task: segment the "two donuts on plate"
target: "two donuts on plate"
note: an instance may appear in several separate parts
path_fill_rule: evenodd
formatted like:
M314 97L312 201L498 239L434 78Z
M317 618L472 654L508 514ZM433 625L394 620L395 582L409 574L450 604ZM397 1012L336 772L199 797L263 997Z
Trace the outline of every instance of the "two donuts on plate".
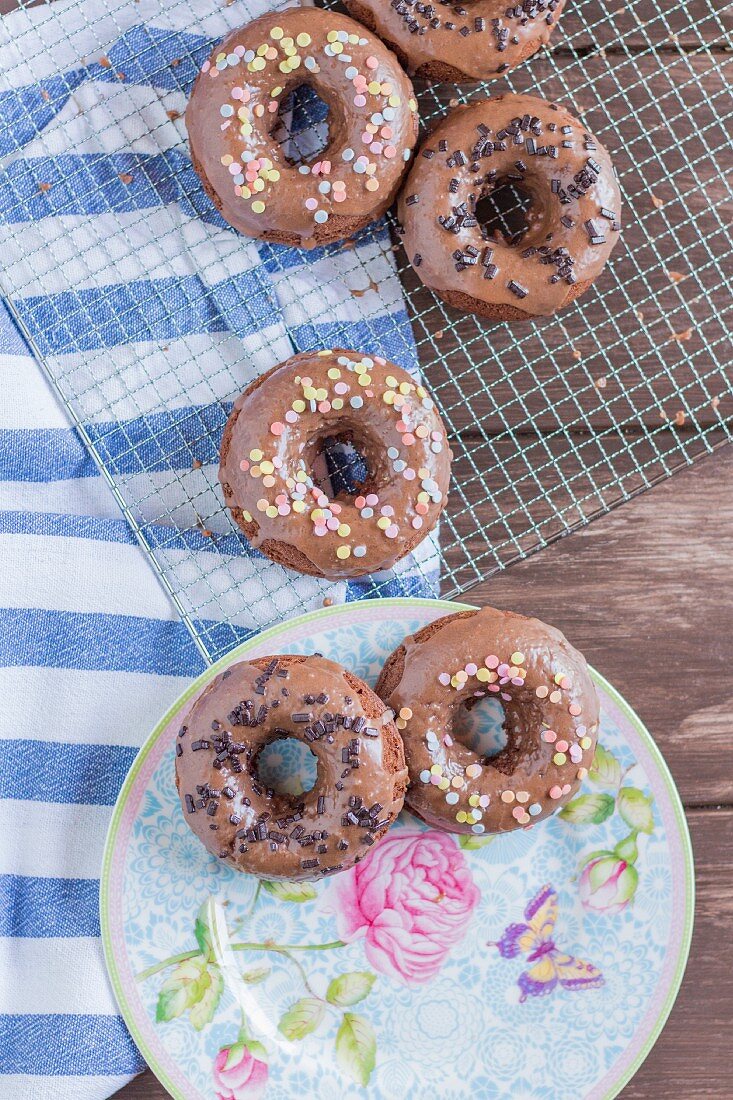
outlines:
M409 810L432 827L470 835L502 832L532 825L564 805L574 794L592 762L598 727L598 700L584 659L558 631L534 619L488 608L446 615L408 638L387 659L374 691L353 674L321 656L273 656L235 664L216 677L194 703L176 739L176 780L186 821L208 850L231 867L270 879L319 879L349 868L361 861L386 833L406 801ZM302 741L316 756L317 776L312 790L293 796L269 789L257 771L264 746L284 737ZM503 706L506 747L490 759L479 755L459 740L455 726L461 710L493 695Z
M579 121L562 108L532 96L504 95L475 101L450 113L426 138L405 180L418 135L417 104L411 83L394 54L364 26L339 13L303 7L264 15L226 37L202 66L185 113L193 163L210 198L228 223L249 236L282 244L311 247L345 239L384 213L402 188L398 207L407 255L421 280L452 306L502 321L552 314L585 291L602 270L620 230L620 195L609 155ZM391 45L412 71L442 79L487 77L518 63L544 41L563 1L500 9L490 0L472 3L470 17L438 13L432 5L384 4L368 0L351 0L349 7ZM281 106L292 90L306 83L329 107L328 146L311 163L293 164L275 136ZM501 236L490 240L476 213L481 200L510 185L531 201L527 229L519 243Z

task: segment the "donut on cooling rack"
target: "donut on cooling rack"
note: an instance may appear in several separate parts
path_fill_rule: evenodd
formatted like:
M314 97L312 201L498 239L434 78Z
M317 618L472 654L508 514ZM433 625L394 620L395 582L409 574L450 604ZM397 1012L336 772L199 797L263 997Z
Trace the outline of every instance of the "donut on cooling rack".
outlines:
M353 866L380 840L401 810L407 779L402 742L391 715L371 689L351 673L323 657L286 655L239 662L218 675L193 705L176 740L176 783L187 823L209 851L237 869L270 879L316 879ZM317 778L312 790L295 797L274 792L258 781L258 756L268 743L288 737L305 743L317 759Z
M249 236L287 245L320 245L346 238L382 214L393 200L417 137L417 108L411 84L392 53L362 26L340 13L309 7L268 13L229 35L212 53L196 80L186 114L192 161L206 191L226 221ZM329 107L329 141L316 162L294 166L273 135L280 105L292 90L308 84Z
M549 41L554 26L564 6L565 0L527 0L510 7L498 0L473 0L465 6L459 2L426 3L419 0L345 0L346 7L355 18L375 32L395 53L410 74L427 80L448 81L487 80L516 67Z
M227 507L252 544L271 559L303 573L332 578L357 577L390 567L418 544L435 525L446 502L452 457L437 409L425 389L404 370L378 356L337 349L299 354L254 381L236 401L223 435L219 475ZM333 443L350 444L363 462L356 496L318 478L316 467L325 447Z
M388 658L375 690L395 713L404 740L410 783L407 798L408 809L429 824L455 833L503 832L531 824L553 813L573 796L593 760L599 717L599 703L585 660L557 630L537 620L487 607L476 611L459 612L437 620L405 640ZM460 709L491 695L500 700L505 712L506 747L487 761L455 738L454 725Z
M452 307L498 321L513 321L553 314L586 291L600 273L619 237L621 197L609 154L565 108L531 96L507 94L455 108L425 140L400 196L399 213L407 256L423 282ZM527 229L520 237L486 236L479 219L482 198L512 189L517 200L523 195L531 203L525 216Z

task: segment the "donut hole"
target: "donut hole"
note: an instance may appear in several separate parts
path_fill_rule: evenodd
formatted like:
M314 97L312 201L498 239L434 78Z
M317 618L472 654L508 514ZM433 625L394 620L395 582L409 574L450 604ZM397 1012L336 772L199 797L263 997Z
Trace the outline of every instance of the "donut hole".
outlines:
M385 463L378 458L381 448L365 434L361 426L354 425L345 420L343 424L331 427L312 440L306 452L306 462L315 483L331 500L346 499L378 491L386 482Z
M455 712L451 734L452 738L484 760L494 759L506 750L508 740L505 711L500 700L494 696L485 696L481 698L468 698Z
M322 441L321 449L314 459L313 465L314 481L332 499L342 496L350 497L356 495L362 491L369 478L369 470L363 455L353 441L346 438L342 439L337 436L330 436Z
M271 132L273 138L279 145L287 162L295 167L312 163L327 147L329 143L330 106L310 84L303 82L279 99L278 112Z
M264 787L272 790L276 796L287 799L297 798L311 790L315 784L317 776L317 758L304 742L292 737L282 737L268 743L259 752L252 763L252 770L254 775Z
M533 196L516 182L502 176L496 182L493 188L479 199L476 205L475 214L485 239L490 240L502 239L509 245L514 246L520 243L527 232L532 228Z

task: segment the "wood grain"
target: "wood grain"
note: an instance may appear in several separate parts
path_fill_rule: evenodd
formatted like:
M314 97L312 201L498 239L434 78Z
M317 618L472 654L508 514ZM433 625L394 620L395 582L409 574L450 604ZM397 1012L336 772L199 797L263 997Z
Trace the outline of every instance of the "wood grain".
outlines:
M682 989L663 1034L639 1072L622 1093L623 1100L666 1100L672 1098L730 1100L729 1031L733 1012L733 677L733 621L729 594L733 586L733 449L726 448L542 553L473 589L467 599L536 614L560 626L640 713L665 755L686 805L696 859L697 907L691 957ZM167 1093L148 1072L119 1093L121 1100L163 1100Z

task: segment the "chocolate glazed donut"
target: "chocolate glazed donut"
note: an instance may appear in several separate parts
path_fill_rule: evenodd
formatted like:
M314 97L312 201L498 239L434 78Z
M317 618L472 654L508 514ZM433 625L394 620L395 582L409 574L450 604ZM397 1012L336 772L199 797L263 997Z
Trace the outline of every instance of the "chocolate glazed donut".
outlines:
M219 476L231 515L255 547L279 563L307 574L332 578L357 577L390 567L418 544L435 525L446 502L450 475L451 453L438 412L427 392L404 370L380 357L336 349L297 355L256 380L236 401L223 435ZM314 465L328 440L352 443L363 459L368 473L357 496L325 489L315 480Z
M287 245L317 246L348 237L383 213L392 202L417 138L417 107L411 84L392 53L361 26L340 13L308 7L269 13L231 34L213 51L196 80L185 116L193 164L208 194L224 218L237 229L250 236ZM328 106L328 145L313 163L294 166L272 135L278 119L278 106L292 90L301 85L310 85Z
M239 662L218 675L194 703L179 732L176 747L176 782L186 821L207 850L236 869L271 879L317 879L354 866L380 840L402 807L407 780L402 743L390 714L365 682L324 657L286 655ZM315 787L300 796L281 795L263 787L257 776L257 758L265 745L282 738L295 738L306 744L318 759Z
M516 67L549 41L554 26L564 6L564 0L525 0L509 7L503 0L472 0L465 6L455 2L441 5L411 0L345 0L346 7L355 18L375 32L393 50L411 75L428 80L463 82L469 80L488 80Z
M585 660L559 631L534 619L486 607L478 611L461 612L441 618L405 640L388 658L375 689L396 715L403 737L410 780L407 798L408 809L429 824L456 833L503 832L529 825L553 813L573 796L593 761L599 718L599 703ZM453 725L459 709L491 695L500 700L505 712L506 747L489 759L482 758L453 737Z
M602 270L620 234L621 196L609 154L566 109L531 96L506 94L454 109L425 140L399 198L399 217L403 227L405 252L423 282L451 306L492 319L510 321L551 315L586 291ZM497 234L489 240L478 221L476 208L482 197L511 184L532 201L526 216L527 231L514 242Z

